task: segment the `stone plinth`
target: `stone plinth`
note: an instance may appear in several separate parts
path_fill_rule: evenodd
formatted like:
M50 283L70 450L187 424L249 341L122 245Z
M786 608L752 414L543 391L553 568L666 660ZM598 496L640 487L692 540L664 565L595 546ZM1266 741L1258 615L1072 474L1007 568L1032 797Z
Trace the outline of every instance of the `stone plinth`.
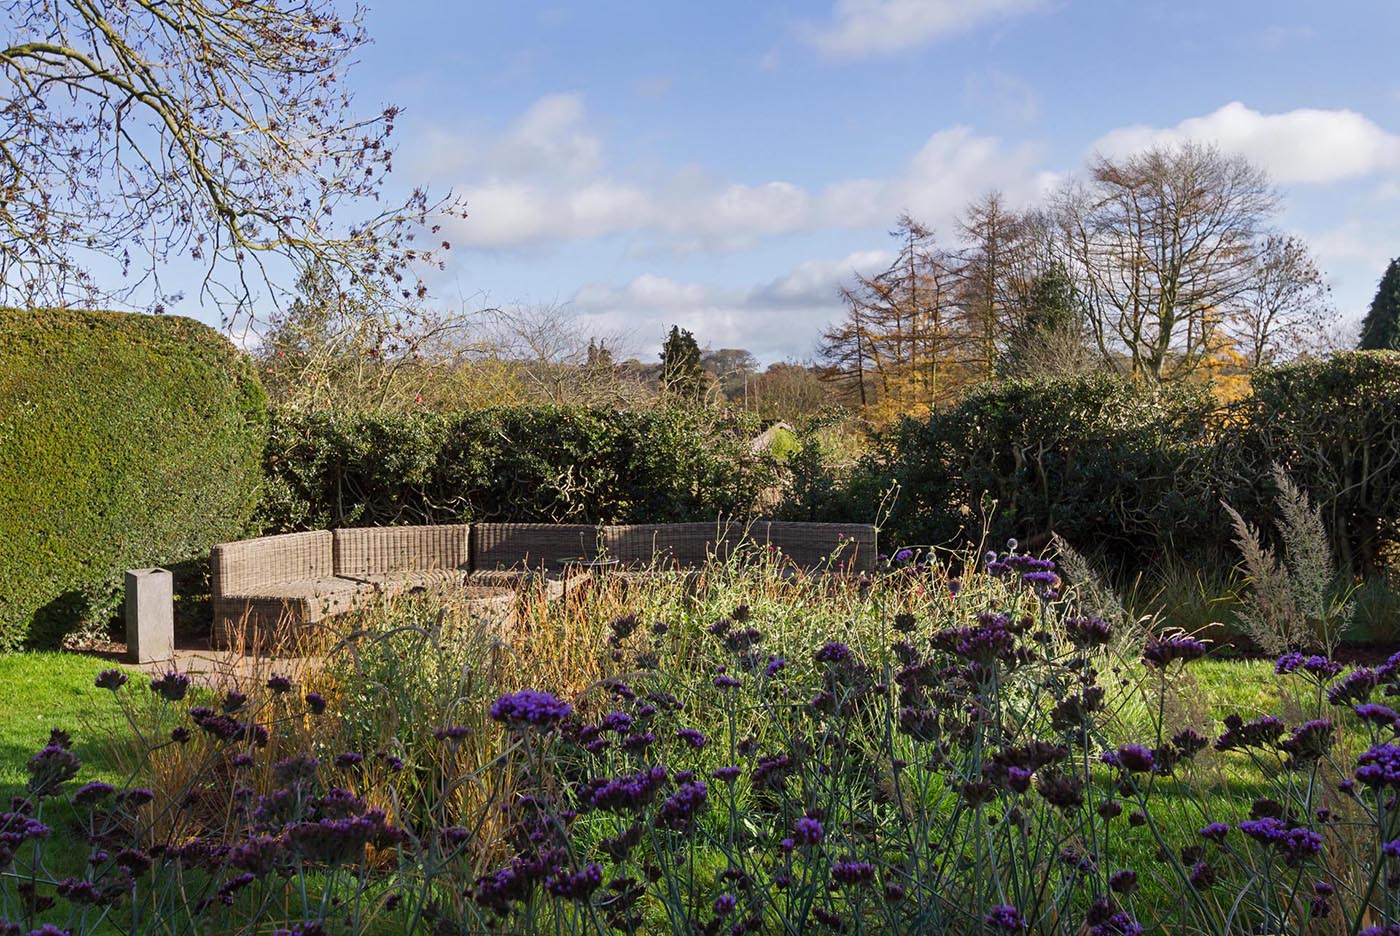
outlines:
M170 571L158 568L127 570L125 577L125 614L128 661L137 664L172 660L174 653L173 580Z

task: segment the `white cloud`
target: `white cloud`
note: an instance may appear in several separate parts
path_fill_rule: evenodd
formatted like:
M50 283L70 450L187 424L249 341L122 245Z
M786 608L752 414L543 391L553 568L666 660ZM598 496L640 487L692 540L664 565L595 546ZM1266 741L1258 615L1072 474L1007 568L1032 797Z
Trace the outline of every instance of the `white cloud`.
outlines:
M775 305L816 306L831 306L840 283L849 281L856 275L870 275L888 266L894 258L890 252L883 250L867 250L855 252L837 261L813 260L804 262L787 274L751 290L748 295L749 300Z
M1299 109L1276 114L1265 114L1234 101L1209 114L1184 120L1172 128L1157 128L1141 125L1118 129L1101 138L1094 147L1106 155L1121 155L1154 145L1179 143L1187 140L1216 143L1224 150L1242 155L1267 170L1281 183L1328 183L1400 167L1400 136L1388 132L1363 115L1350 110Z
M470 175L495 180L516 180L535 177L552 178L581 178L596 173L600 167L602 148L601 140L588 129L583 97L575 92L542 96L491 141L482 144L481 134L438 128L430 131L414 149L415 170L429 177Z
M650 248L680 251L743 249L762 239L821 229L854 229L889 225L904 210L935 228L948 225L969 199L993 187L1003 190L1011 204L1029 204L1052 180L1036 169L1039 153L1031 146L1011 147L962 125L933 132L900 172L888 178L839 179L811 190L785 180L746 182L718 178L697 169L629 176L608 170L599 138L587 127L582 99L575 95L555 95L536 102L496 140L456 163L454 189L465 198L469 217L450 225L449 240L480 249L514 249L542 243L634 234L647 236ZM437 151L444 147L441 135L429 142Z
M947 36L971 30L986 23L1033 11L1043 6L1043 0L836 0L830 23L822 26L809 25L803 30L804 38L823 53L838 58L856 58L911 49Z
M1379 236L1387 232L1377 231L1378 226L1352 219L1307 237L1323 268L1334 274L1340 269L1354 269L1364 275L1372 272L1377 280L1395 253L1397 241L1394 236Z

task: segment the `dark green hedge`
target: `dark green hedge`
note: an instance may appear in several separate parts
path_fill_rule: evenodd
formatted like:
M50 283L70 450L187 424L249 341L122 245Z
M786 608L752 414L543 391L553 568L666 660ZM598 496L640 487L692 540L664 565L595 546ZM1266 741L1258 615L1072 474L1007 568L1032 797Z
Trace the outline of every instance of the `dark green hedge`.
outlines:
M1254 377L1252 394L1235 405L1221 407L1201 388L1147 385L1105 376L1007 382L977 390L955 407L924 420L906 420L876 438L872 451L843 485L831 484L825 501L809 503L804 515L816 520L870 515L892 482L900 489L886 526L887 543L960 544L979 535L986 514L993 546L1012 535L1033 546L1042 546L1053 532L1122 571L1133 572L1172 556L1199 568L1236 561L1230 527L1219 503L1225 498L1261 528L1270 528L1275 496L1269 465L1277 461L1322 506L1341 560L1358 573L1368 573L1400 551L1400 352L1346 352L1321 360L1264 370Z
M0 309L0 648L53 643L80 628L105 625L119 607L124 569L198 561L213 543L242 534L256 502L265 432L266 398L246 357L215 331L190 319L106 312Z
M750 514L775 478L771 460L751 453L748 440L757 428L743 420L722 419L702 410L662 409L623 411L549 407L491 409L453 414L413 413L344 413L279 411L274 414L265 460L266 484L260 518L265 529L281 531L351 526L499 520L553 522L667 522Z
M986 523L994 546L1013 536L1036 548L1045 545L1053 531L1082 548L1131 566L1151 561L1165 551L1188 552L1198 547L1202 526L1214 512L1210 482L1212 402L1206 394L1183 388L1149 387L1104 376L1002 383L977 390L954 408L926 420L905 420L881 436L851 483L854 500L869 502L893 481L899 490L887 525L895 541L955 546L977 538Z
M1292 477L1318 502L1341 561L1358 572L1369 573L1388 560L1393 561L1400 546L1400 351L1360 351L1335 354L1327 359L1264 370L1253 378L1253 395L1240 407L1239 429L1231 435L1236 447L1224 463L1232 470L1227 482L1232 502L1257 515L1267 513L1273 493L1268 464L1274 460L1287 467Z

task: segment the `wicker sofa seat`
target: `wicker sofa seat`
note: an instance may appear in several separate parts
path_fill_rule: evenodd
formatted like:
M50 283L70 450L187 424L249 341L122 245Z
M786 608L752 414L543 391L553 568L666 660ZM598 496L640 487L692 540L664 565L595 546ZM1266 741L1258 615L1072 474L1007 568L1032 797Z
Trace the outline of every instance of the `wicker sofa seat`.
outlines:
M354 609L367 597L364 584L335 575L334 536L329 530L277 535L216 545L211 552L211 585L215 640L221 643L231 642L238 627L274 624L285 617L313 623Z
M377 600L416 591L450 591L497 619L507 619L520 586L543 582L545 597L556 598L587 576L583 570L600 558L615 560L617 573L630 577L680 574L691 577L710 561L729 561L738 550L749 549L777 558L783 571L853 575L874 571L876 560L876 528L870 525L764 521L721 521L697 523L612 525L513 523L487 523L405 527L357 528L276 535L214 546L211 557L215 641L231 644L239 631L277 627L287 620L311 624Z
M516 587L529 583L543 582L547 598L556 598L565 593L579 578L568 574L570 560L592 560L597 558L601 536L601 527L583 524L503 523L475 523L471 529L472 570L467 578L470 585Z

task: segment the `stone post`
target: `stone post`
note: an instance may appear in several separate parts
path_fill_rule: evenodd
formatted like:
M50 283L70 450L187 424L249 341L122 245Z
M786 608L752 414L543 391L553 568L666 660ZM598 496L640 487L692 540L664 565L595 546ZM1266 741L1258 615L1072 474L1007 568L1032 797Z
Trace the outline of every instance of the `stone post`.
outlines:
M128 662L135 663L163 662L174 658L173 579L170 571L158 568L128 570L125 575L125 612Z

